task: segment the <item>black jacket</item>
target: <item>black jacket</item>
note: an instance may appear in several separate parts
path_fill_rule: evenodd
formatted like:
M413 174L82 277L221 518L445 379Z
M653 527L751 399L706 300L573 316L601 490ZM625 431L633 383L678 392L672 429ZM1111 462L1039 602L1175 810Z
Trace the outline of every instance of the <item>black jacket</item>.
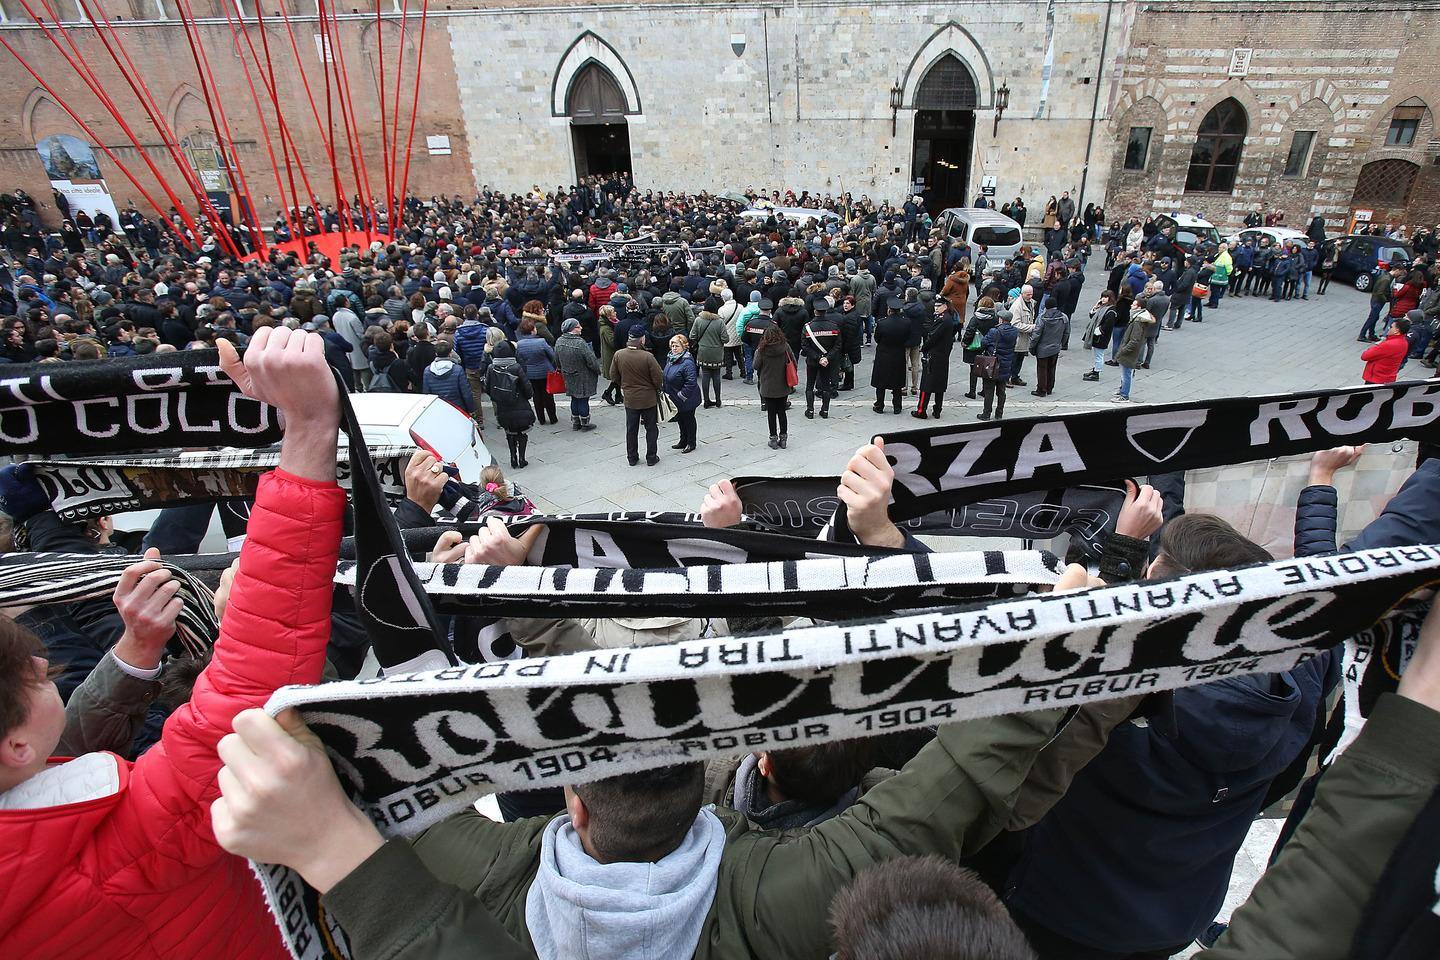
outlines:
M926 393L943 394L947 387L951 352L955 341L955 331L960 321L954 312L947 309L944 313L934 316L925 331L921 347L924 360L920 389Z
M810 316L803 300L797 297L788 297L779 302L774 314L775 322L779 324L785 335L793 354L799 357L801 350L801 337L804 327Z
M829 365L838 369L841 353L842 340L839 324L830 318L828 312L819 315L804 325L801 340L801 350L808 364L819 365L821 358L828 358Z
M934 314L922 303L916 301L905 306L902 310L902 314L908 321L909 327L905 344L906 348L918 347L922 343L929 316Z
M843 354L848 357L852 364L859 362L862 357L863 335L863 324L858 305L855 310L849 312L841 311L831 313L836 318L841 334L841 349Z
M875 351L873 361L871 386L877 389L890 390L902 390L906 385L906 345L910 334L911 322L904 314L890 314L879 319L874 333Z

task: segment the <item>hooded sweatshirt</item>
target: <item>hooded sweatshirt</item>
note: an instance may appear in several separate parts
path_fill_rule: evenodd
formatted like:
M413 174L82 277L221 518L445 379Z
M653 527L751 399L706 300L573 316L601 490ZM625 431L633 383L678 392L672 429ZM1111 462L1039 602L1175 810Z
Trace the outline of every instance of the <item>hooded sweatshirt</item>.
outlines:
M618 862L601 865L584 850L568 815L558 816L547 825L542 836L539 869L526 897L525 922L540 960L609 960L622 956L630 960L670 960L692 956L716 892L719 866L725 845L725 827L708 807L700 812L679 847L656 862Z

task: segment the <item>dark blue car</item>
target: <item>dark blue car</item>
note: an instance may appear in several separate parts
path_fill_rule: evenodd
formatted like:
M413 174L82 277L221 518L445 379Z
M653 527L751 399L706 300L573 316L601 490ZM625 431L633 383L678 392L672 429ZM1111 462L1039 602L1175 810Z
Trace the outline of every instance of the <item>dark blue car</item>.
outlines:
M1407 265L1412 262L1414 255L1409 243L1384 237L1352 234L1325 240L1326 254L1333 247L1339 247L1331 280L1338 282L1352 282L1358 291L1369 291L1379 270L1387 270L1396 263Z

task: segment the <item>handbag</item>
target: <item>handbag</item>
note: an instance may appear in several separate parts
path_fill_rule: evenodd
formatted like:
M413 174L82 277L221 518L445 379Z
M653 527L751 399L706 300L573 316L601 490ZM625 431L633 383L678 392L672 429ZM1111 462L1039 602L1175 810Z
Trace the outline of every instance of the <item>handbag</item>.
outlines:
M566 393L566 383L562 372L558 370L552 370L546 374L546 389L549 394L556 395Z
M785 374L787 387L794 388L798 386L799 382L798 371L793 356L787 356Z
M992 354L983 354L975 358L972 362L979 377L985 380L999 380L999 372L998 357Z
M657 419L661 422L672 422L679 414L678 406L668 393L660 389L657 393Z
M1203 298L1208 296L1210 292L1209 286L1197 282L1192 288L1192 296L1199 298Z

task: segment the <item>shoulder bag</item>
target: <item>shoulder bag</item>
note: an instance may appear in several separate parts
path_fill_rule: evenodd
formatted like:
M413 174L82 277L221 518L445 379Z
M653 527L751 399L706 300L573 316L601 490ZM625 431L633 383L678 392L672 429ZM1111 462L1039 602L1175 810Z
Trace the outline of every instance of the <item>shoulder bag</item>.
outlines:
M661 389L657 391L657 419L661 422L672 422L678 415L678 408L675 402L665 390Z
M998 357L993 354L983 354L976 357L972 362L978 376L983 380L999 380L999 372Z

